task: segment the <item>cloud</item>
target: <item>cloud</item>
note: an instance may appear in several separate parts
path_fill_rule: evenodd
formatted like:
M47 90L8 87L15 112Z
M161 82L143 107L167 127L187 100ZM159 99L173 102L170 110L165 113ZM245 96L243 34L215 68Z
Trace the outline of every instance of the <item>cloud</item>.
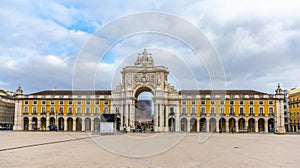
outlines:
M0 8L0 20L3 24L0 28L0 60L5 63L0 69L0 86L10 90L15 90L20 82L23 86L25 91L30 92L56 87L68 89L72 88L72 79L74 67L78 62L77 56L83 51L86 43L97 30L102 26L123 16L140 12L149 11L165 12L176 15L192 23L201 29L215 48L224 66L227 88L238 89L256 89L267 92L273 93L277 83L283 83L283 87L288 89L299 85L300 81L296 77L300 72L298 64L300 60L300 14L298 16L299 2L275 0L271 2L254 0L241 2L237 0L172 1L172 5L168 2L136 1L131 2L109 1L104 2L94 1L88 2L68 0L64 1L43 1L39 2L31 1L22 2L4 1ZM105 56L103 60L99 60L100 56L92 57L108 46L112 45L110 40L114 38L117 34L109 34L112 30L107 30L107 37L95 39L95 44L87 54L85 58L90 58L80 63L88 65L82 68L82 74L92 71L96 71L90 77L96 81L95 85L97 89L106 88L111 88L110 80L114 74L119 74L120 67L132 64L136 58L136 53L144 48L149 48L158 56L155 61L169 67L171 76L179 81L178 87L184 88L193 87L181 83L189 83L196 78L199 89L210 88L207 66L214 64L208 60L198 59L190 49L177 39L157 34L139 34L122 40L113 45ZM144 24L155 24L155 21L142 18L134 25L129 22L126 27L116 27L112 29L117 31L121 34L126 31L132 31ZM184 26L178 26L185 36L192 42L199 40ZM177 24L165 19L165 23L157 26L163 28L168 28L170 32L174 31L173 26ZM191 79L183 74L197 71ZM157 55L161 54L154 49L160 49L165 56ZM165 61L170 58L178 62ZM182 71L182 67L188 67L187 71ZM84 87L85 83L83 81L80 86ZM104 45L99 46L99 41Z

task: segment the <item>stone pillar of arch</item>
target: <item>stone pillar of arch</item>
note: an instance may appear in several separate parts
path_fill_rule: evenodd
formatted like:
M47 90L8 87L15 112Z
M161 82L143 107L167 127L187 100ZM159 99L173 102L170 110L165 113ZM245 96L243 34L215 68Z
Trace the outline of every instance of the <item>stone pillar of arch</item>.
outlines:
M227 121L225 123L226 131L228 134L229 130L229 121L228 120L224 120Z
M255 119L255 132L258 133L258 119Z
M50 125L50 116L48 114L46 117L46 130L50 128L47 127Z
M235 131L238 132L239 132L239 119L236 119L235 124Z
M73 126L72 130L75 131L76 131L76 118L74 119L73 117Z
M180 131L180 120L179 111L179 107L178 104L175 108L174 106L175 110L175 124L176 122L175 128L176 126L175 131L178 132Z
M207 132L211 131L209 129L210 122L210 118L208 118L206 122L206 132Z
M197 128L196 132L200 132L199 128L200 130L200 119L198 118L196 118L197 124L196 128Z
M265 133L268 133L268 121L265 121L264 124Z
M82 124L81 128L81 131L85 131L85 118L82 118L81 121L82 121L81 126Z
M67 118L64 118L64 131L67 131L67 126L68 128L67 122Z
M37 118L38 126L38 130L41 130L41 117L39 117Z
M32 117L28 117L29 119L29 130L33 130L32 121Z
M245 130L246 128L249 132L248 126L249 128L248 120L245 120Z
M94 118L91 118L91 124L90 122L91 126L91 130L93 133L94 129Z
M169 110L169 106L167 105L164 107L166 108L165 111L166 111L165 118L165 126L164 131L169 131L169 112L170 114Z
M220 130L219 129L219 120L216 120L216 131L218 134Z
M189 117L187 117L187 132L190 132L190 122L191 118Z
M160 119L159 117L160 121L159 120L160 123L160 131L163 131L164 127L164 119L163 106L164 105L160 104L159 113Z

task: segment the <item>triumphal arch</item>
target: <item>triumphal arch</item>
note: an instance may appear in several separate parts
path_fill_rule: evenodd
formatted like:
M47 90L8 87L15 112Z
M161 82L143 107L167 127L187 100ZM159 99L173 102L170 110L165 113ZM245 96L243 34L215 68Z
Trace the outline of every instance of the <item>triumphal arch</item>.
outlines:
M134 127L138 126L139 122L137 120L137 99L140 94L144 92L150 92L153 96L152 103L153 101L152 108L153 113L151 115L153 125L152 127L153 131L160 131L179 130L178 124L175 123L175 118L179 116L179 100L178 102L179 92L168 82L168 76L169 72L167 68L163 66L155 66L154 61L150 54L145 50L138 57L133 66L127 66L123 68L121 72L122 76L122 80L121 84L116 87L112 92L111 99L112 110L114 113L119 115L120 125L120 129L122 129L129 126Z

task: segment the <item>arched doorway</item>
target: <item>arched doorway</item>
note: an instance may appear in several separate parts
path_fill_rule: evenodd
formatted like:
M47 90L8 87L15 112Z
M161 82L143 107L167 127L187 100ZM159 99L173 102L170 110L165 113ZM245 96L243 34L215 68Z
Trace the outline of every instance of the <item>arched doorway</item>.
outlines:
M215 118L211 118L209 121L209 131L212 132L216 132L216 119Z
M264 132L264 124L265 122L263 118L260 118L258 121L258 131L260 132Z
M190 123L190 132L197 132L197 119L195 118L191 118Z
M80 118L76 118L76 131L82 131L82 119Z
M238 126L240 131L241 129L244 130L245 128L245 119L244 118L240 118L238 121L239 125Z
M100 130L100 119L99 118L95 118L94 121L94 131L95 131L99 132Z
M187 119L186 118L182 118L180 124L181 122L181 128L180 126L181 129L180 130L184 132L188 131L187 130Z
M23 120L23 126L24 130L29 130L29 121L28 117L24 117Z
M91 131L91 119L90 118L86 118L85 121L85 131Z
M50 121L50 125L53 126L55 125L55 118L53 117L51 117L49 121Z
M46 119L47 118L43 117L41 119L41 130L45 131L44 130L46 129Z
M219 121L219 128L220 132L226 132L226 120L223 118L222 117Z
M229 121L229 132L235 132L235 119L234 118L230 118Z
M268 121L268 131L270 132L274 132L275 128L274 127L274 119L272 118L271 117Z
M116 130L119 131L120 131L121 121L122 120L118 117L117 116L116 123L117 121L116 126Z
M162 107L161 107L157 105L157 107L158 111L155 111L153 107L153 97L152 91L150 88L146 87L140 87L135 93L135 100L136 98L135 105L135 113L134 124L135 128L141 129L145 131L149 131L154 129L154 125L153 120L157 120L157 126L160 127L162 123L160 123L160 113L159 113ZM130 119L128 120L134 120L132 119L128 118ZM154 115L156 118L153 118Z
M170 133L171 132L175 132L175 119L173 118L169 118L168 123Z
M61 116L58 120L58 130L64 130L64 118L62 117Z
M73 118L69 117L67 120L67 131L73 131Z
M32 130L35 130L36 132L38 125L38 121L36 117L33 117L32 120Z
M201 118L200 121L200 129L199 127L200 130L198 131L202 132L206 132L207 128L206 130L206 119L205 118Z
M252 118L251 117L248 121L248 128L249 132L255 132L255 120Z

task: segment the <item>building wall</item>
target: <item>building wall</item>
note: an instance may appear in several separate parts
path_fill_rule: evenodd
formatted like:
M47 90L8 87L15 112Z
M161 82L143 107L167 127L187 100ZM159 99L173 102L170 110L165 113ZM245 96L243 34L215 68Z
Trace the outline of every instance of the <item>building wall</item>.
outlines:
M289 108L289 113L290 119L291 131L298 131L300 128L300 95L300 88L298 89L293 89L289 91L289 96L288 100Z

